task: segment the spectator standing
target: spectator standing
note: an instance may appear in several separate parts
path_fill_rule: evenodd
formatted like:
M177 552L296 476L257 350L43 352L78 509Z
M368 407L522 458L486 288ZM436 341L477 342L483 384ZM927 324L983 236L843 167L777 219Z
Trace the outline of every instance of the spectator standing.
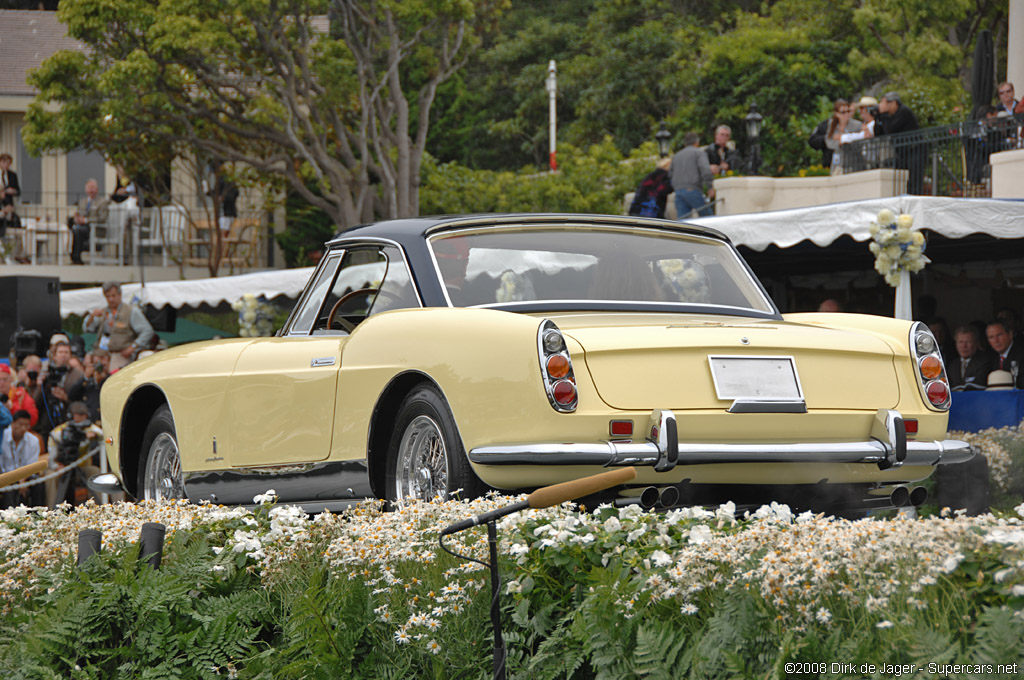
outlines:
M902 103L897 92L887 92L879 102L879 115L876 121L874 130L875 136L892 135L919 129L918 123L912 110ZM908 169L908 179L907 190L909 194L920 195L923 191L924 163L925 156L918 142L898 141L894 143L897 168Z
M103 293L108 303L108 307L94 309L84 322L83 327L86 332L94 332L98 335L93 347L110 351L110 372L115 371L131 362L139 350L149 348L154 336L154 330L143 313L136 307L123 302L120 285L112 280L102 284Z
M993 370L1002 370L1010 372L1014 379L1014 387L1020 389L1024 384L1024 348L1014 342L1013 331L1009 324L1001 319L995 319L987 324L986 333L989 344L995 354Z
M1004 110L1008 115L1013 116L1020 102L1015 99L1015 90L1013 84L1005 81L999 84L997 88L997 92L999 99L999 103L996 107L997 113Z
M713 198L714 192L713 186L705 198L705 188L711 186L714 178L707 155L699 146L699 134L690 131L684 138L684 148L675 154L672 160L670 174L675 196L677 219L682 220L694 209L701 216L709 216L713 214L712 209L707 204L709 198Z
M80 401L86 404L90 419L95 422L100 420L100 404L99 397L101 387L107 376L106 368L103 362L90 352L84 359L83 377L69 387L68 396L71 402ZM151 350L142 350L146 352Z
M712 173L717 176L723 176L729 171L738 169L741 161L739 155L731 138L731 127L723 124L716 127L714 142L705 148Z
M78 201L73 217L69 218L68 226L72 231L73 237L71 258L72 264L84 264L81 258L82 253L87 246L91 231L92 225L104 223L107 219L109 200L98 195L98 184L95 179L89 179L85 185L86 196Z
M30 414L30 426L34 426L38 420L38 409L36 403L24 386L12 384L14 377L9 366L5 364L0 364L0 402L4 403L12 413L18 411L23 410Z
M830 175L840 175L843 171L841 148L843 137L847 134L860 132L862 127L861 122L852 118L853 109L845 99L839 99L836 103L833 115L829 122L825 143L828 148L832 150L832 155L830 169Z
M40 416L35 430L44 436L67 419L67 408L68 402L67 389L83 377L81 372L70 364L72 354L70 346L63 335L55 335L56 340L52 342L52 357L41 375L38 395L33 395L40 411Z
M14 198L20 195L20 187L16 173L10 169L13 159L9 153L0 153L0 237L7 227L19 227L20 223L14 209Z
M37 461L40 456L40 444L36 436L30 433L30 416L27 411L19 410L13 413L11 424L0 437L0 473L11 471ZM20 504L31 506L43 505L44 495L41 483L25 488L4 492L0 502L0 508L14 507Z
M656 169L644 177L637 189L629 210L630 216L638 216L663 218L665 214L668 195L673 191L669 173L672 161L670 157L659 159Z
M848 106L848 101L839 99L834 102L832 115L821 122L818 125L809 137L808 142L811 147L822 152L822 166L829 169L832 165L833 149L825 142L829 136L829 127L841 109Z
M951 388L958 390L964 390L985 389L987 384L987 376L993 369L992 359L987 352L981 350L981 346L976 328L970 325L966 325L957 328L954 334L956 353L956 358L946 364Z

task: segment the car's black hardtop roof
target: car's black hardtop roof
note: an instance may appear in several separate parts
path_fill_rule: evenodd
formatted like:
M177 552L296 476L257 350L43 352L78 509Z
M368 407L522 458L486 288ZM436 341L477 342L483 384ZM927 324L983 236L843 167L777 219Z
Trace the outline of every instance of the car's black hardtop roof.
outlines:
M625 216L590 214L530 213L506 214L442 215L388 220L357 226L339 233L329 243L329 247L356 238L391 239L406 246L412 240L420 240L432 232L467 227L521 223L539 224L576 223L610 226L630 226L654 228L707 236L729 242L728 237L723 233L708 227L662 219Z

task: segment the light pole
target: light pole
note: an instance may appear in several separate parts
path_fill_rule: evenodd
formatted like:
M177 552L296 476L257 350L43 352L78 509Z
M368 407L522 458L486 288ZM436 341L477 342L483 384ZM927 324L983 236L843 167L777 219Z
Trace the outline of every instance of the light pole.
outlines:
M756 111L756 103L752 101L750 107L750 111L745 119L748 140L750 147L750 174L755 175L759 173L759 169L761 164L759 136L761 131L763 120L763 116Z
M667 128L665 121L663 119L660 124L660 128L655 135L659 153L659 156L663 158L669 155L671 134Z
M549 123L550 129L549 133L550 137L549 146L549 165L552 172L557 171L556 150L556 102L557 80L557 70L555 60L550 60L548 68L548 76L546 80L546 89L549 95Z

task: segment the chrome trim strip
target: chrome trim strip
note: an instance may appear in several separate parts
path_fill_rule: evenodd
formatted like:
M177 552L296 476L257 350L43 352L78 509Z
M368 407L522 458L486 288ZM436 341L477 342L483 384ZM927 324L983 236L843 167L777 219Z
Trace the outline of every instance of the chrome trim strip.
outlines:
M745 444L679 443L678 465L740 463L884 463L889 455L886 445L876 439L862 442L823 442L819 443ZM467 454L471 462L483 465L580 465L603 466L655 466L663 454L653 442L629 443L605 441L573 444L536 443L477 447ZM930 465L960 463L973 458L974 452L969 443L955 440L938 441L915 441L907 443L907 454L902 465Z

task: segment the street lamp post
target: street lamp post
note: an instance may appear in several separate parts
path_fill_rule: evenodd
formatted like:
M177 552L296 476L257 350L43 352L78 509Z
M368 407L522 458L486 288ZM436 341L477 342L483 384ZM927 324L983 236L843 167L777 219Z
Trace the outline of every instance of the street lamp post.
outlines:
M761 131L763 120L763 116L756 111L756 103L752 101L749 112L745 119L748 140L750 147L750 174L755 175L759 173L759 169L761 164L759 135Z
M659 130L655 135L659 152L659 156L663 158L669 155L671 134L667 128L665 121L661 121Z

